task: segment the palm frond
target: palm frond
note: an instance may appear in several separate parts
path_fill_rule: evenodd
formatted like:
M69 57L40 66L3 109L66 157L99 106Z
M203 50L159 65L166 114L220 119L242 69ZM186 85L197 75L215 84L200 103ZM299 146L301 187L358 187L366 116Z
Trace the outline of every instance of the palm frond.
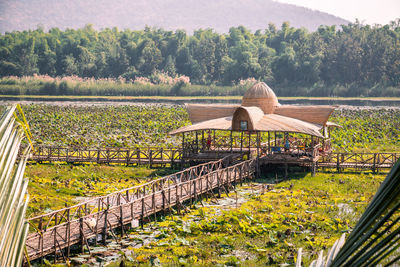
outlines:
M28 199L27 192L28 180L23 177L28 154L32 146L29 127L24 116L21 108L18 104L7 109L0 119L0 266L20 266L22 262L25 242L28 231L28 226L25 220L25 212L27 207ZM16 164L22 139L24 138L24 133L28 138L28 140L31 145L24 150L23 155L17 165ZM19 113L17 116L16 109Z

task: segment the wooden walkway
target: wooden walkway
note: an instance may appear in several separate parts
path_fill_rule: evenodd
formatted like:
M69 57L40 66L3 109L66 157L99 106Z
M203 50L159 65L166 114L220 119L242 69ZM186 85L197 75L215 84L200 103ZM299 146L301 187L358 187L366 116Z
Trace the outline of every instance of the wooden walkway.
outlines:
M124 164L128 165L131 164L148 164L150 165L171 164L180 163L182 156L182 151L179 149L169 149L157 147L139 148L133 148L129 149L123 148L108 148L98 149L82 148L66 147L44 146L35 146L35 149L30 156L30 161L41 162L58 162L77 163Z
M367 170L371 170L374 172L378 172L382 169L391 169L394 165L400 158L400 153L331 153L325 156L321 156L317 164L317 168L332 168L337 170L337 172L341 172L345 169L352 169L362 171Z
M243 154L235 153L218 160L197 165L171 175L154 180L145 184L133 187L104 196L91 199L83 203L29 219L30 231L26 243L29 259L33 260L50 254L67 259L70 254L70 247L74 244L80 244L82 248L88 245L88 239L101 234L104 241L110 230L117 228L124 234L124 227L128 224L134 224L160 212L167 212L173 207L179 210L185 201L195 201L203 195L215 191L227 190L231 185L253 177L257 168L257 159L243 161ZM182 154L180 150L176 149L149 148L145 149L76 149L56 147L37 147L30 160L38 162L51 162L58 161L62 162L136 164L172 164L181 162ZM332 153L328 155L319 155L317 160L305 161L298 158L292 159L293 155L280 154L265 155L259 159L259 163L288 164L312 165L318 168L333 168L340 172L347 168L358 170L365 170L369 169L376 171L386 168L391 168L400 158L400 153Z
M124 224L135 224L139 219L142 223L145 218L161 211L165 212L174 207L179 210L184 201L196 200L205 194L214 191L220 192L227 189L231 184L252 178L255 172L256 159L243 161L235 155L220 160L198 165L172 175L155 180L148 183L110 194L106 196L98 197L77 205L28 219L31 232L28 236L26 243L28 256L30 260L36 259L51 254L62 256L65 260L69 257L71 244L79 244L83 247L88 244L89 238L102 234L104 240L109 230L119 228L124 234Z
M124 164L128 165L133 164L145 164L150 166L171 164L172 165L182 163L182 150L177 148L167 149L158 147L140 148L108 148L100 149L78 148L59 147L47 146L37 146L30 156L30 161L41 162L93 163L104 164ZM263 159L261 163L278 164L292 164L310 166L315 162L315 169L335 168L339 173L345 169L366 170L378 171L382 169L389 169L393 167L396 161L400 159L400 153L332 153L325 155L315 155L315 150L310 157L301 157L292 153L273 153L261 155ZM197 162L213 160L231 154L229 151L220 150L216 150L205 153L198 153L186 158L186 161L192 160Z

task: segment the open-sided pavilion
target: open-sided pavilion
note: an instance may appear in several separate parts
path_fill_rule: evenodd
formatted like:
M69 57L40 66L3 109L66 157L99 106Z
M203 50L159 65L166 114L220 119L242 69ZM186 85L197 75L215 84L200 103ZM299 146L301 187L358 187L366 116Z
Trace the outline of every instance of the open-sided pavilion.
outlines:
M327 121L336 107L332 106L314 106L280 105L274 92L265 83L261 82L254 85L246 91L241 105L207 104L185 104L192 124L173 131L169 134L175 135L182 134L182 141L183 159L191 161L205 161L220 158L232 153L245 153L248 158L258 157L262 163L314 164L318 159L321 153L325 154L331 152L329 128L339 126Z

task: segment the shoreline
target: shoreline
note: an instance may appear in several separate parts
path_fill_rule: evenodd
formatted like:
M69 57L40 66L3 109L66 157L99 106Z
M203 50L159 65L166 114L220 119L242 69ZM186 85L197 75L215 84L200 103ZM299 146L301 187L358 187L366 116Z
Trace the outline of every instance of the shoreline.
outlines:
M188 100L241 100L243 96L84 96L62 95L0 95L0 100L12 100L17 99L32 100L53 99L51 100L66 101L70 100L81 101L113 101L146 100L173 100L171 101ZM334 100L343 101L400 101L400 97L309 97L298 96L294 97L278 97L278 100L328 100L336 101Z

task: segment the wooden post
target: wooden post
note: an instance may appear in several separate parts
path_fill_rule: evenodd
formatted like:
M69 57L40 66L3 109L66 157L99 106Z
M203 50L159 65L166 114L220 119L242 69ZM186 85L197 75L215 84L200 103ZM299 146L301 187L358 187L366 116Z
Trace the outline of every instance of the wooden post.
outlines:
M336 165L338 166L336 166L338 174L339 172L340 174L340 160L339 162L340 153L337 153L337 157L336 161L337 159Z
M377 154L377 159L378 167L376 167L376 172L379 173L380 158L380 153Z
M204 130L202 130L202 151L206 150L205 149L205 143L204 134Z
M171 214L171 204L172 206L171 199L171 187L168 187L168 208L170 216Z
M152 189L152 203L154 218L155 223L156 221L156 209L155 194L155 185L153 182Z
M176 194L176 205L178 213L179 215L180 213L179 198L178 185L178 183L175 188Z
M316 164L314 160L313 159L312 166L312 176L314 177L316 174Z
M129 166L130 160L130 152L129 148L126 152L126 166Z
M140 149L137 149L136 154L137 152L137 165L140 165L140 160L141 156Z
M83 225L83 219L81 216L79 219L79 225L80 239L81 253L85 252L84 251L84 240Z
M373 169L372 167L373 173L375 173L376 169L376 158L377 154L375 153L374 152L373 165Z
M123 209L121 203L121 194L118 194L118 203L120 211L120 219L119 224L120 222L121 237L125 236L124 235L123 219Z
M207 174L206 177L206 200L208 200L208 196L209 186L209 174Z
M215 130L213 130L213 145L215 149L216 147L216 141Z
M241 131L241 141L240 148L240 152L242 152L243 146L243 131Z
M70 233L70 210L68 207L67 212L67 246L66 250L67 258L69 258L70 252L70 240L71 242ZM97 237L96 235L96 239L97 241ZM96 233L97 235L97 232Z
M193 182L194 192L194 202L197 203L197 190L196 185L196 181L194 178Z
M268 130L268 153L269 155L271 151L270 146L270 133Z
M256 133L257 133L256 139L257 149L257 159L260 155L260 150L259 152L260 148L260 132L257 131Z
M150 148L149 151L149 158L150 168L152 168L153 159L152 158L152 153L153 155L152 151L153 152Z
M58 213L55 214L55 219L54 234L54 264L56 263L57 255L57 227Z
M182 136L182 153L181 164L181 168L183 169L185 158L187 152L185 148L185 134L183 131Z
M142 203L141 208L141 227L143 230L144 226L144 212L145 208L144 195L141 200L141 205Z
M104 213L104 223L102 237L103 241L102 239L104 245L106 245L107 231L108 218L106 217L108 217L109 201L109 197L107 197L107 204L106 209Z
M248 159L250 159L251 153L251 133L252 132L248 131L248 136L249 140L248 149L249 156Z
M217 171L217 180L218 192L218 196L220 199L221 195L221 186L220 177L221 179L220 171Z
M44 257L43 246L44 241L43 234L43 217L40 217L39 223L38 227L40 232L39 239L40 252L41 258L41 262L43 265L43 255Z
M199 132L195 131L195 135L196 147L196 154L197 154L199 150L198 137L198 133Z
M233 133L231 129L230 134L230 152L234 151L233 150L233 135L232 137Z
M165 197L166 199L165 194L164 188L162 188L162 206L164 216L165 214L165 208L166 210L165 205Z

